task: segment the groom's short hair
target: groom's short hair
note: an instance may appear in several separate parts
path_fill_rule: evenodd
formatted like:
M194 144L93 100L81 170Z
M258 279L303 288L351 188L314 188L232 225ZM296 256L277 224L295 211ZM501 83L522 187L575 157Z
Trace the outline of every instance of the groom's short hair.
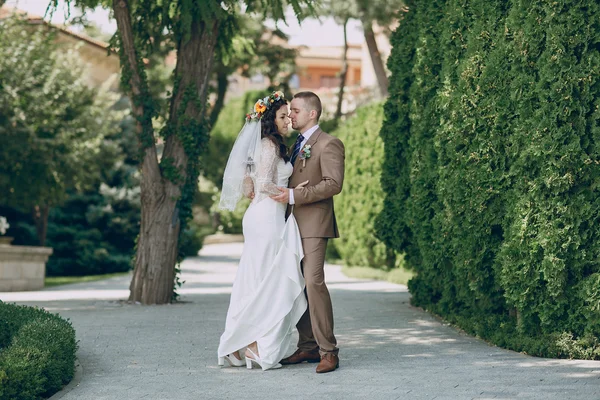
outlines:
M309 110L316 110L317 114L316 120L319 121L322 111L322 107L320 99L315 93L308 91L302 91L304 92L299 92L294 95L293 98L300 98L304 100L309 108Z

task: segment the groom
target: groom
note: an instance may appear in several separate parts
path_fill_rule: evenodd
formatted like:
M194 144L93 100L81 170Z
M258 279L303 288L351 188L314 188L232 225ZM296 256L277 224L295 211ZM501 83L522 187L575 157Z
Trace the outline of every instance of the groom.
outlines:
M334 371L339 365L337 342L333 332L334 323L332 305L329 293L324 281L324 267L327 239L339 237L334 211L333 196L341 192L344 176L344 145L340 140L324 132L319 128L318 123L322 110L321 101L314 92L299 92L294 96L290 106L290 118L292 122L292 128L300 132L292 152L291 161L294 167L289 183L289 189L280 188L280 194L272 197L276 201L290 204L288 212L293 210L301 236L305 256L302 262L302 268L306 283L306 292L308 300L308 308L296 326L299 332L298 350L291 356L282 360L280 364L294 364L304 362L319 362L315 372L322 373ZM300 184L308 180L306 187Z

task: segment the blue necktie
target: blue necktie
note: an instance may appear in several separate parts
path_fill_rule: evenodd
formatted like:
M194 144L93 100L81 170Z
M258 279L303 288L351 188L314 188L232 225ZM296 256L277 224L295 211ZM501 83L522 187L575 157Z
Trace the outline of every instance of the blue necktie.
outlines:
M291 162L293 166L299 153L301 148L301 145L304 139L304 137L301 133L298 137L294 146L291 158Z

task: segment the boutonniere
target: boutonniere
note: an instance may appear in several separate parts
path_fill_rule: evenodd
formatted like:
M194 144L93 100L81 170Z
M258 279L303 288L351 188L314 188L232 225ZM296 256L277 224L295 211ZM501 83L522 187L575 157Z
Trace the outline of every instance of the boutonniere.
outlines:
M302 149L299 154L299 158L301 159L303 163L303 167L305 167L306 163L306 159L310 158L311 154L311 145L305 145Z

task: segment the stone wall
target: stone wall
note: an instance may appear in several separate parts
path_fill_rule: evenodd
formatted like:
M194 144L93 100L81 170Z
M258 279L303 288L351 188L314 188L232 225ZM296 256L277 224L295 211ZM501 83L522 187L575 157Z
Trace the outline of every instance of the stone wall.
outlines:
M0 292L9 292L18 291L37 290L44 287L45 271L45 265L48 258L52 253L52 249L45 247L23 246L0 245Z

